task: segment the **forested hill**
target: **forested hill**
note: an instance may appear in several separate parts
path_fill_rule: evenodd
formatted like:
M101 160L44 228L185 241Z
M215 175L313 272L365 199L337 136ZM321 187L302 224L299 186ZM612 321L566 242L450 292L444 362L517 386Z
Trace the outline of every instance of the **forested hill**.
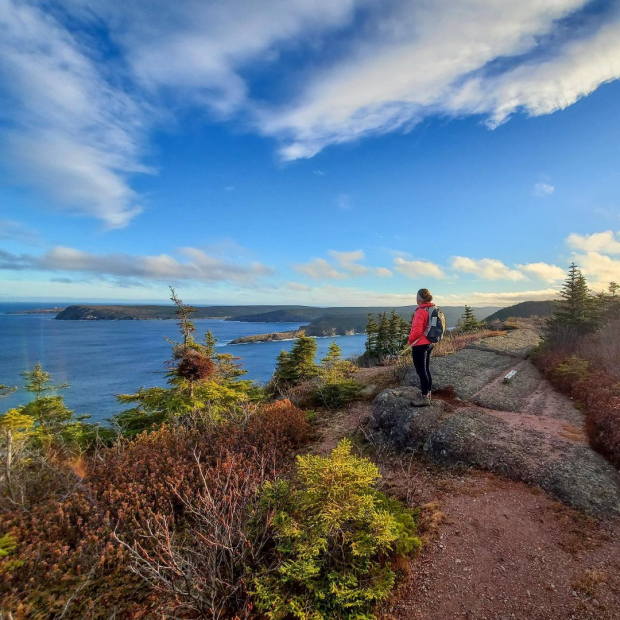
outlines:
M376 316L392 309L385 307L336 307L324 308L305 306L211 306L196 308L195 318L219 318L229 320L253 322L290 322L307 323L306 333L313 336L338 335L363 332L369 314ZM175 318L175 306L137 305L73 305L58 313L56 320L162 320ZM442 306L449 328L455 325L465 310L463 306ZM396 314L409 321L416 306L396 307ZM481 320L496 311L496 307L474 308L475 317Z
M500 309L485 318L487 322L498 320L503 321L511 317L520 318L528 318L536 316L541 317L550 317L557 302L548 300L546 301L527 301L508 307Z

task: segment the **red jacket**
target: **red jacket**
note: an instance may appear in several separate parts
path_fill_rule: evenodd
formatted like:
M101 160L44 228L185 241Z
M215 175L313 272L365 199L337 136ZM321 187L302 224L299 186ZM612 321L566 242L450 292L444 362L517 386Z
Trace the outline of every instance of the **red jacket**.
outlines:
M413 346L417 346L431 344L424 334L424 332L428 326L429 314L426 308L431 308L435 306L435 304L426 302L419 305L414 314L412 322L412 326L408 341L409 345Z

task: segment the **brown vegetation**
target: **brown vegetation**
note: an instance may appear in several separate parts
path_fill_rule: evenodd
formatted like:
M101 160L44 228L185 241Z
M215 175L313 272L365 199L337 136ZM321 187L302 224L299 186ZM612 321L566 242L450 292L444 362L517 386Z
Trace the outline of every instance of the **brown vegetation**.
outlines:
M620 466L620 321L616 320L598 332L579 336L567 329L561 334L556 334L552 346L543 348L535 357L535 361L544 374L556 387L576 400L587 415L587 428L593 447L608 457L616 466Z

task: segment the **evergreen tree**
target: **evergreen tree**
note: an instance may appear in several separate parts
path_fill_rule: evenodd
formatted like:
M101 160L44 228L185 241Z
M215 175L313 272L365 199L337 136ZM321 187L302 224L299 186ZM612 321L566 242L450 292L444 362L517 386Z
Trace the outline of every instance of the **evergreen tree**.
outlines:
M618 291L620 290L620 285L613 281L610 283L608 288L610 296L614 299L619 296L618 295Z
M296 385L317 375L318 369L315 363L315 359L317 348L316 342L314 338L302 335L295 342L290 352L283 351L279 354L274 375L274 381L277 385L286 386Z
M383 312L380 318L378 329L377 346L377 356L382 357L389 353L389 321L385 312Z
M19 414L29 416L33 421L33 436L40 445L57 448L74 447L86 441L97 427L82 422L91 416L85 415L75 417L74 412L66 407L62 396L54 393L59 390L68 388L68 384L53 385L51 374L43 370L42 366L39 361L31 371L26 371L21 374L25 379L25 390L35 394L35 399L18 409Z
M368 318L365 330L367 337L365 345L365 352L368 357L372 357L377 355L378 341L378 325L372 314L368 314Z
M561 299L548 324L548 328L552 331L558 328L566 328L573 329L579 332L586 332L596 328L595 304L593 299L590 295L586 280L581 271L573 262L569 268L567 278L560 293Z
M400 339L401 341L400 335L401 319L394 309L392 309L390 315L388 323L388 348L391 355L397 354L401 350Z
M479 321L477 320L471 307L465 304L465 309L463 314L458 324L458 330L463 333L469 333L477 331L480 327Z
M331 366L335 366L338 362L342 361L342 351L338 344L334 341L330 344L327 355L322 360L322 364L327 367Z

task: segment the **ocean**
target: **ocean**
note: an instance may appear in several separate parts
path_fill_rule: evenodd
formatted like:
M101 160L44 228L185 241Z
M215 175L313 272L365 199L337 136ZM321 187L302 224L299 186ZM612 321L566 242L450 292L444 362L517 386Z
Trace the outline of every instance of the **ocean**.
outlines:
M55 321L52 315L15 315L6 313L33 308L62 307L68 304L18 303L0 303L0 383L21 388L15 393L0 400L0 412L28 401L31 396L22 389L23 381L20 373L32 368L38 360L51 373L55 384L67 382L70 388L62 391L67 406L79 414L90 414L91 421L104 422L122 409L115 397L119 394L133 393L141 387L165 386L166 360L170 359L171 346L164 338L178 339L178 329L174 321ZM278 352L291 349L293 341L284 341L231 345L230 341L241 336L297 329L300 323L257 323L216 320L196 320L196 338L201 340L208 329L213 332L222 351L242 358L241 362L248 373L245 377L264 384L272 376ZM317 338L318 349L317 361L324 357L331 342L337 340L345 357L360 353L364 350L365 335Z

